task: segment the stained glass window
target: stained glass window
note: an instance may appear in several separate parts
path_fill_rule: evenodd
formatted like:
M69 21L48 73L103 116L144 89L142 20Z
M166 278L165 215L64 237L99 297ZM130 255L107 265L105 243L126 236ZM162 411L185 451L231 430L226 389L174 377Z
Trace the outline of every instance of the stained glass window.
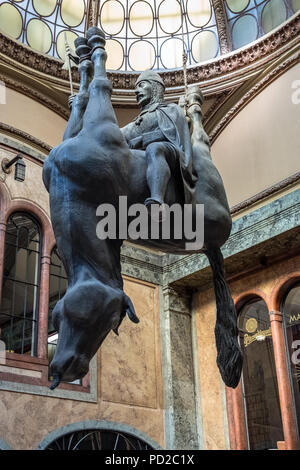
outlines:
M108 58L107 68L110 70L139 71L151 68L160 70L181 68L183 48L187 51L188 66L214 59L220 55L220 46L215 12L211 0L100 0L97 4L99 9L94 12L98 25L106 33ZM0 0L0 31L26 44L35 50L65 60L65 32L70 45L74 50L74 41L79 35L83 35L87 27L87 13L90 7L90 0ZM300 0L224 0L226 14L224 20L229 26L229 41L235 50L242 47L274 29L300 9Z
M87 0L0 0L0 30L18 40L26 44L36 51L56 57L64 59L64 31L67 32L68 41L73 45L74 40L78 35L82 35L85 29L87 6Z
M300 2L288 0L225 0L227 18L231 35L233 49L238 49L256 40L263 35L268 33L286 21L291 16L300 9Z

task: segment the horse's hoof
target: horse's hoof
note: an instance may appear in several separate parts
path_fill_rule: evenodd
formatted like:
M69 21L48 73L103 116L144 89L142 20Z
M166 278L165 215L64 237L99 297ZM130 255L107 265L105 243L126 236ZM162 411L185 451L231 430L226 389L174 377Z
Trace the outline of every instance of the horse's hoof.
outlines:
M87 30L86 35L87 40L88 40L93 36L101 36L104 40L105 38L105 34L100 28L96 26L92 26Z
M150 198L152 197L148 198L144 201L144 205L147 207L153 204L163 205L163 201L161 199L157 198Z
M105 35L103 31L99 28L94 26L94 27L89 28L87 32L86 33L86 39L87 37L89 47L92 49L92 53L98 48L104 49L105 47Z
M82 37L78 37L74 42L76 49L76 53L79 58L79 63L80 63L84 60L90 60L91 56L91 48L88 44L88 42L86 38Z

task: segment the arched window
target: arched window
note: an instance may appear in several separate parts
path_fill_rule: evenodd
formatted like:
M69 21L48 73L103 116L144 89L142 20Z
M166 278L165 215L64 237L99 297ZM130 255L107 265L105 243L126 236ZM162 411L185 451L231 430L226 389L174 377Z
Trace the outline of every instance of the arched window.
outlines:
M138 438L127 433L118 431L101 429L87 429L80 431L76 431L72 433L64 435L55 440L47 446L45 450L116 450L114 451L123 450L132 450L130 451L139 450L151 450L153 449L149 444Z
M48 358L50 363L53 358L57 342L57 333L53 325L52 320L52 313L54 308L56 304L64 295L66 291L68 283L67 275L65 269L58 252L57 248L55 246L51 254L50 270L49 291L49 302L48 325Z
M23 213L14 213L9 218L7 224L5 240L2 294L0 313L0 319L1 339L6 345L6 350L21 354L25 353L35 356L37 351L38 317L40 274L41 240L40 226L31 215Z
M248 446L250 450L277 449L277 441L283 441L283 436L282 425L274 356L271 328L268 309L266 304L262 299L256 298L246 304L239 313L238 322L240 342L244 357L242 381L245 411L248 442Z
M298 423L298 439L299 437L300 409L300 283L293 286L285 297L283 304L284 321L286 342L290 376L291 381L295 413Z

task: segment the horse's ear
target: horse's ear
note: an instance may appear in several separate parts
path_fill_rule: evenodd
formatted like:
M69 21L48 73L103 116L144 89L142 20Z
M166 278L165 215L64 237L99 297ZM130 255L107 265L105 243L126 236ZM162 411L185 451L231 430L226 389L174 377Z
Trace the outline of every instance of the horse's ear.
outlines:
M120 315L120 318L118 323L116 327L111 330L114 332L118 337L119 335L119 334L118 330L123 320L126 315L126 311L124 310L123 310Z
M134 307L130 298L125 294L125 299L126 311L130 320L135 323L139 323L139 319L136 314L135 311Z

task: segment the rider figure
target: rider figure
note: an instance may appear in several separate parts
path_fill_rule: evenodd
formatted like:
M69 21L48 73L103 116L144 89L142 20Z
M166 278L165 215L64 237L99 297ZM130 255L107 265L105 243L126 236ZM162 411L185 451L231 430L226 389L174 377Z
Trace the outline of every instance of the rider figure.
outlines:
M188 124L182 108L173 103L167 103L164 99L164 91L165 87L162 78L155 72L147 70L137 78L135 89L136 98L141 110L140 114L130 123L121 129L130 149L145 150L147 162L147 180L150 191L150 197L145 200L145 205L156 204L163 204L167 187L171 174L175 175L180 171L181 178L183 183L185 198L184 203L192 203L197 175L193 169L190 135Z

